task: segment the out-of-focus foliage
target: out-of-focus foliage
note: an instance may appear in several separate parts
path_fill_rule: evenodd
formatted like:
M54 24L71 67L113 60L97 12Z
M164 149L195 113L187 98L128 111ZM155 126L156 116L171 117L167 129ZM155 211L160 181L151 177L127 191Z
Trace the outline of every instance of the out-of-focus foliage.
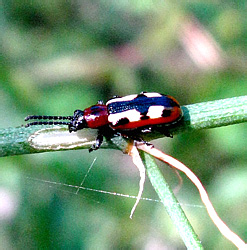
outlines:
M31 114L58 115L71 115L75 109L83 109L94 104L100 99L105 101L114 95L124 95L148 90L173 95L183 104L219 99L247 94L246 52L247 34L246 1L226 1L222 2L204 1L187 1L180 4L169 1L101 1L65 0L39 1L4 0L0 14L1 26L1 53L0 102L1 128L23 125L25 116ZM128 156L114 150L101 150L90 154L86 150L78 151L48 153L2 158L0 170L0 246L5 249L40 248L92 249L143 248L148 249L163 248L176 249L184 247L182 242L160 203L143 201L139 205L132 221L128 217L135 200L101 193L83 190L76 194L77 189L59 184L80 185L93 160L97 155L97 160L83 184L84 187L133 195L138 193L138 173ZM247 162L246 155L246 124L175 136L173 140L166 138L153 142L156 146L182 161L194 170L205 185L219 214L246 241L247 208L246 181ZM232 247L220 234L209 219L204 208L196 208L192 204L201 204L196 189L184 177L184 184L178 195L182 203L192 205L184 207L206 249L224 249ZM177 179L173 172L163 164L159 164L172 185L176 187ZM148 181L145 186L144 197L157 198ZM48 184L48 180L58 184Z

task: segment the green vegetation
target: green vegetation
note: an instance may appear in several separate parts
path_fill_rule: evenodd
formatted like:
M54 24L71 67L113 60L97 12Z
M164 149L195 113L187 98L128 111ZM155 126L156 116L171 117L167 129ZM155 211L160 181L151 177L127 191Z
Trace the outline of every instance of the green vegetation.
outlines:
M161 1L115 1L70 1L56 0L51 3L44 1L4 1L0 13L2 40L1 76L0 80L1 88L0 108L1 116L1 129L18 127L24 124L24 117L33 114L56 115L71 115L75 109L81 109L94 104L101 98L105 101L114 95L123 95L145 91L155 91L174 96L183 105L247 95L247 80L245 55L247 42L246 7L245 1L228 1L224 3L212 3L196 1L179 4ZM5 157L0 158L0 213L1 227L0 242L6 249L17 248L70 248L93 249L144 248L153 244L174 249L184 247L183 243L161 204L155 202L141 201L131 221L128 217L135 200L81 189L76 196L77 188L72 186L79 186L96 155L96 161L82 186L94 189L133 195L138 193L139 174L132 163L130 157L118 150L104 149L90 154L85 150L68 151ZM168 138L153 141L154 145L183 162L197 174L208 191L217 211L236 233L243 237L246 235L246 202L247 158L246 123L219 128L180 133L172 139ZM187 179L183 177L184 183L177 196L183 207L205 249L225 249L233 246L223 238L209 219L204 208L199 208L195 205L201 204L198 192ZM193 34L204 35L208 44L215 49L211 57L209 52L201 55L199 50L192 56L190 44L204 45L205 40L191 40ZM159 162L159 167L172 187L176 187L178 181L172 170ZM145 185L143 197L158 199L148 180Z

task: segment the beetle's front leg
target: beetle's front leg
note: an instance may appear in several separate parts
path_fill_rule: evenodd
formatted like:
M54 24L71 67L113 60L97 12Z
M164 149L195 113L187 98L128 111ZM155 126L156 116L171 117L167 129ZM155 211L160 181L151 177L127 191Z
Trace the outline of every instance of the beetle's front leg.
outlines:
M89 150L89 152L91 152L95 150L99 149L103 141L103 136L99 131L98 134L96 138L96 142L93 144Z

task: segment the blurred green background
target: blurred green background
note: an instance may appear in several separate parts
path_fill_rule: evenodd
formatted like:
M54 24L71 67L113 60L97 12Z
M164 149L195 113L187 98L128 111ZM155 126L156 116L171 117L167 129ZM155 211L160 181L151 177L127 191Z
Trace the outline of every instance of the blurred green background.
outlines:
M159 92L176 97L182 105L243 95L247 95L247 49L247 5L247 1L186 1L182 3L154 0L85 1L81 0L69 1L62 0L38 1L4 0L0 11L1 35L1 53L0 102L1 128L16 127L24 124L24 117L31 114L46 115L71 115L75 109L83 109L94 104L100 99L106 101L114 95L124 95L148 91ZM185 249L184 245L161 204L156 202L141 201L131 221L129 215L135 200L101 193L83 190L76 194L77 189L72 187L80 185L95 157L98 157L83 186L95 189L134 195L138 193L139 174L129 158L118 150L101 150L89 154L87 150L70 151L6 157L1 159L0 174L0 249ZM247 241L247 155L246 124L181 134L172 139L166 138L153 141L154 145L183 162L195 172L207 189L218 213L231 228ZM206 208L193 206L202 204L194 186L182 175L184 183L177 196L206 249L235 249L219 232L206 214ZM163 163L158 164L174 189L179 181L173 171ZM158 199L147 179L143 197ZM58 183L73 185L68 187Z

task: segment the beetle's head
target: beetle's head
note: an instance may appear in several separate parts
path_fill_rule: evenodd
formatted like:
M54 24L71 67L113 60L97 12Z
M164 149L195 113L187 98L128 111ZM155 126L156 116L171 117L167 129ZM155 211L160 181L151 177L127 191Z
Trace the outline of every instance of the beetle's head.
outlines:
M84 117L84 111L80 110L76 110L75 109L74 114L71 120L71 121L68 126L69 126L69 132L77 132L75 131L80 130L84 128L88 127Z

